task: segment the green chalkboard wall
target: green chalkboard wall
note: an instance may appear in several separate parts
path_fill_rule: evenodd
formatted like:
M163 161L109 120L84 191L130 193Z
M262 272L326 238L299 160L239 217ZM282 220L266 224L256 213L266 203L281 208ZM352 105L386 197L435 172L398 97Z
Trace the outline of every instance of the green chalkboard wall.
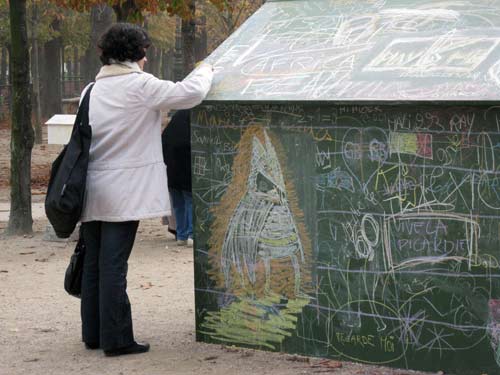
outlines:
M423 370L441 370L457 374L500 374L500 108L486 105L341 105L314 103L274 104L212 103L199 106L192 116L193 195L195 218L195 243L197 339L205 341Z

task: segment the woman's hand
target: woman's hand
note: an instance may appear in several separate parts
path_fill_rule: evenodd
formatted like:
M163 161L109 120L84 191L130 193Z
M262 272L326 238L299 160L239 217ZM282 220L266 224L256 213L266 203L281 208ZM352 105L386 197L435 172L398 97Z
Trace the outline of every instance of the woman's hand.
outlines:
M199 68L203 66L209 66L213 72L214 70L214 69L212 65L208 63L203 60L200 61L196 63L195 64L195 68Z

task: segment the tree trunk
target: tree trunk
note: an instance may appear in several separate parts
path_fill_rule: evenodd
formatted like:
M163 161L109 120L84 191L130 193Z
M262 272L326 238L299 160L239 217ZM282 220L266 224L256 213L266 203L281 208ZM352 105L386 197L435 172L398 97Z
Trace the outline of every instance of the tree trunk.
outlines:
M62 109L61 100L62 102L61 83L61 48L62 40L60 36L45 43L45 54L44 75L46 80L45 83L43 99L44 98L43 108L45 117L50 117L55 114L61 113ZM60 31L60 21L55 18L51 25L55 31Z
M158 61L158 73L157 77L161 79L166 79L164 78L163 77L163 69L162 65L164 60L163 59L163 53L164 53L163 49L159 48L158 51L157 57Z
M198 26L198 32L196 33L195 48L195 61L199 61L203 60L207 56L208 40L206 24L206 16L202 15L200 19Z
M226 21L227 25L227 37L229 37L233 32L236 27L235 23L233 19L233 13L229 11L227 13L227 17Z
M33 61L32 66L32 75L33 91L35 111L35 122L34 126L35 132L35 143L41 144L43 140L42 131L41 120L42 116L41 112L40 95L40 85L39 62L38 33L38 21L39 23L38 7L37 2L33 3L32 24L32 57Z
M125 22L140 23L142 20L140 16L140 10L137 6L134 0L126 0L119 2L119 4L113 6L113 10L114 10L117 18L117 22Z
M73 52L73 59L72 74L75 80L77 80L78 79L80 74L79 71L79 52L77 47L74 47Z
M7 107L11 110L12 109L13 97L13 92L12 83L13 77L12 68L13 64L12 59L12 54L11 43L7 44L8 66L7 82L8 88L8 99L9 107Z
M11 115L12 120L11 131L11 197L10 214L7 233L12 234L28 234L32 232L31 190L31 156L34 140L34 133L31 124L30 77L29 47L27 35L26 0L10 0L9 4L10 12L11 54L11 60L10 71L12 75L13 93L14 91Z
M148 69L147 71L154 75L158 77L159 76L160 64L160 51L157 47L151 46L148 50L148 61L146 65Z
M73 74L73 63L72 56L67 56L66 66L67 72L66 79L70 81L72 80Z
M81 91L80 82L81 84L81 78L79 72L79 52L77 47L73 47L73 58L72 69L71 73L73 81L72 88L72 96L78 96Z
M8 52L6 47L2 47L1 51L0 68L0 85L6 85L7 83L7 58Z
M189 5L190 17L187 19L183 19L181 28L182 42L183 64L183 77L186 77L194 68L195 62L195 38L196 34L195 5L195 0L188 0L189 2L188 7Z
M90 75L89 73L88 60L90 48L87 48L85 52L81 57L80 55L79 64L79 74L82 85L86 85L85 84L90 81L87 80Z
M7 47L8 64L8 68L7 81L8 85L12 85L12 72L11 68L12 64L12 55L11 44L8 44ZM9 91L12 93L12 90Z
M1 54L0 61L0 95L10 95L9 91L10 91L7 87L7 80L8 58L8 51L5 46L0 49ZM0 120L3 120L8 117L8 111L3 110L9 108L5 102L5 98L0 99L0 100L0 106L3 108L0 108Z
M113 21L113 9L106 5L95 5L91 11L91 37L89 49L86 51L84 63L82 67L83 68L82 77L83 75L85 85L90 82L94 81L99 70L102 65L100 61L97 44L100 37L111 25Z
M167 51L163 51L162 58L162 79L167 80L175 80L175 78L173 72L174 60L173 55L174 57L174 52L171 50Z
M60 70L61 84L61 100L67 97L66 86L66 80L65 57L65 49L61 42L60 51L60 64L61 72Z
M156 48L153 44L147 49L146 54L147 63L144 66L144 71L153 75L158 76L155 74L156 52ZM148 31L148 26L149 28L148 19L144 19L143 26L147 33Z
M42 116L44 116L44 112L43 107L46 105L47 99L45 96L47 83L48 79L44 74L46 70L45 65L46 65L45 54L45 43L39 44L38 53L39 62L38 66L40 86L40 102L42 109Z
M174 81L179 81L184 78L183 59L182 41L181 26L182 22L180 18L176 19L175 41L175 45L174 49L173 58L172 70Z

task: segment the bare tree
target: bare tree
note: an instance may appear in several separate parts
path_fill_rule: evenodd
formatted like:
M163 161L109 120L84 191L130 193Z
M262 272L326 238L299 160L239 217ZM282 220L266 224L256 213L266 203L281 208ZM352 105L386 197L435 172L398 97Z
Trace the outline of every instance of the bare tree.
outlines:
M42 143L42 129L41 124L42 118L42 114L40 98L40 93L39 50L39 39L38 24L40 20L39 17L39 11L37 2L34 1L32 11L32 23L31 27L32 49L32 57L33 61L32 68L33 93L34 97L35 113L35 122L34 126L35 130L35 143L40 144Z
M183 77L187 76L194 68L195 62L195 48L196 26L196 22L195 15L196 11L195 0L188 0L189 12L189 17L183 18L182 21L181 31L182 41L183 65Z
M26 234L32 232L31 190L31 154L34 142L34 133L31 123L30 72L29 47L27 33L26 8L26 0L9 0L10 16L11 46L10 72L12 72L13 100L11 117L12 121L11 132L11 199L10 214L7 233L12 234Z
M61 72L61 55L62 39L60 35L58 35L45 43L44 48L44 71L43 88L42 86L43 94L42 96L43 100L42 107L44 116L49 117L62 111L62 95ZM51 27L56 33L60 31L61 21L58 17L54 17L51 23Z
M98 40L99 38L113 22L113 9L104 3L93 7L91 11L91 36L90 45L85 56L85 63L82 67L84 79L86 83L89 82L94 81L95 77L98 72L101 65L98 55L97 46Z
M7 68L8 54L8 50L6 47L2 47L0 53L1 51L0 66L0 85L5 85L7 82Z

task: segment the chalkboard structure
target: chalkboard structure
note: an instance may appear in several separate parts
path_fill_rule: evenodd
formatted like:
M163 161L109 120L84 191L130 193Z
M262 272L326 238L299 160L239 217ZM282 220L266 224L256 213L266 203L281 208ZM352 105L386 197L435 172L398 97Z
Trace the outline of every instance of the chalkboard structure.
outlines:
M208 58L217 71L214 86L206 101L192 115L192 153L195 230L195 283L197 340L396 367L462 374L500 374L500 105L500 1L299 0L295 1L269 1Z

